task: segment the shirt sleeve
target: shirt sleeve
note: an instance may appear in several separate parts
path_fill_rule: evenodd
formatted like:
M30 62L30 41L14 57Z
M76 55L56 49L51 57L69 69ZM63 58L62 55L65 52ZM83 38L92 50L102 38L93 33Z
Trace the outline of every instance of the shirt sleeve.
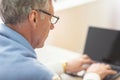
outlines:
M83 79L84 80L101 80L99 75L95 73L86 73Z
M53 63L51 65L49 65L49 67L53 72L55 72L56 74L61 75L62 73L64 73L64 68L63 68L63 65L62 66L63 62ZM83 80L101 80L100 76L97 74L96 73L86 73L85 76L83 77ZM59 79L55 79L55 80L59 80ZM54 79L53 79L54 80ZM61 80L61 79L60 79Z

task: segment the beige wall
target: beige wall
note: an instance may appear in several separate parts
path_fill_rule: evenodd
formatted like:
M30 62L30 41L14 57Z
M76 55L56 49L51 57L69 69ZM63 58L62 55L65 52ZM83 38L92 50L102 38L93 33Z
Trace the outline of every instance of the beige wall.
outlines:
M60 11L57 11L56 14L60 16L60 21L55 25L55 29L52 31L51 31L49 36L47 40L47 44L50 44L67 49L77 52L82 52L84 48L86 36L88 28L88 26L92 25L95 26L110 28L118 28L119 24L119 19L118 17L120 14L115 14L118 13L118 6L117 7L113 7L117 5L115 4L119 2L120 4L120 0L97 0L97 1L90 3L82 5L68 9Z

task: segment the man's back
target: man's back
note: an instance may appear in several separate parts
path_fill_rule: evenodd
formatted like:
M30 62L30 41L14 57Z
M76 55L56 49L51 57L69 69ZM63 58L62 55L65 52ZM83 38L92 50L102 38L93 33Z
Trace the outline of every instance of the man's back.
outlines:
M37 63L36 56L36 55L33 49L27 41L20 35L16 32L6 26L2 24L1 26L0 24L0 80L49 80L51 79L53 75L52 72L51 72L43 65L38 62Z

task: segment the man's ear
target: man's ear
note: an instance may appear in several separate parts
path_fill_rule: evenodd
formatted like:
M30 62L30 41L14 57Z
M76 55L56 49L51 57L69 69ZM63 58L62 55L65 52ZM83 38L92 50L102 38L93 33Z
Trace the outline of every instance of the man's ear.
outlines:
M33 10L29 13L29 20L30 24L34 27L36 27L37 17L37 11Z
M34 18L34 22L36 22L36 18Z

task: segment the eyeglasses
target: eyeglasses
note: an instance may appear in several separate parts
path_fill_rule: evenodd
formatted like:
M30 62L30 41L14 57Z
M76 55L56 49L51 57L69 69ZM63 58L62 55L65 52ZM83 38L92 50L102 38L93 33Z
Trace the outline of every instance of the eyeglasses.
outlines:
M51 20L50 20L52 24L56 24L58 22L59 18L59 17L52 14L40 9L41 10L37 10L44 13L50 16L51 16Z

